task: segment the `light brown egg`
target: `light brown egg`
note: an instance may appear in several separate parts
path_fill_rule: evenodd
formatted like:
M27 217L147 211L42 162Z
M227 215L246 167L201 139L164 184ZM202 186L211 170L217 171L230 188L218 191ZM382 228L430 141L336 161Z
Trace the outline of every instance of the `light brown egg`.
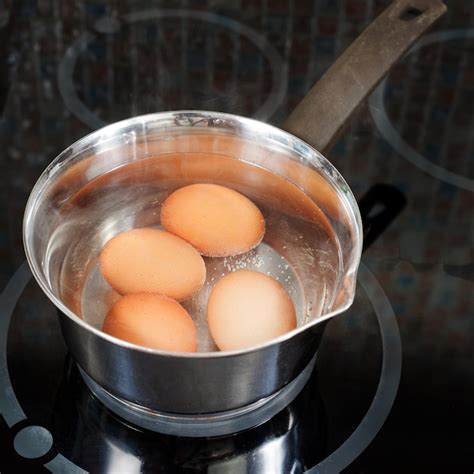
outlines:
M226 275L215 285L210 294L207 310L208 323L210 332L220 350L231 350L242 349L274 339L296 327L296 316L293 303L286 291L276 280L262 273L246 270L240 270Z
M184 308L176 301L166 296L149 293L137 293L124 296L112 306L104 321L103 331L117 338L145 347L167 351L180 352L195 352L197 347L196 330L193 320Z
M149 228L138 228L119 234L107 242L102 251L99 258L100 269L107 282L120 294L125 294L143 292L149 292L167 295L179 301L187 298L193 294L204 284L206 273L205 265L202 257L189 243L174 235L161 230Z
M202 254L206 256L217 257L231 256L243 253L252 249L262 240L265 230L265 221L259 209L247 198L241 194L227 187L211 184L195 184L178 189L172 193L164 202L161 213L161 221L166 230L188 241Z

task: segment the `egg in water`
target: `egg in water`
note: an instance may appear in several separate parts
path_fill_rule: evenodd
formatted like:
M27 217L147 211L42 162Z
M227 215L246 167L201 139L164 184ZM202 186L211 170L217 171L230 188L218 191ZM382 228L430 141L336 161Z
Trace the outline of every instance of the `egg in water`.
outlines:
M165 229L189 242L203 255L211 257L222 257L238 255L250 250L259 244L263 237L265 230L265 223L263 215L255 204L243 195L227 187L213 184L193 184L174 191L164 202L161 213L161 222Z
M188 242L174 235L159 229L147 228L139 228L120 233L107 242L101 252L99 259L100 270L105 279L114 290L123 295L132 293L147 292L162 294L181 301L191 296L198 291L205 282L206 270L202 256Z
M195 352L197 347L196 329L193 320L187 312L178 302L166 296L150 293L137 293L124 296L113 305L104 320L103 331L108 334L128 342L149 348L175 352Z
M207 309L207 315L209 330L216 344L220 350L232 350L243 349L269 341L282 335L296 327L296 315L293 303L289 295L280 283L274 279L262 273L248 270L241 270L228 274L219 280L210 293Z

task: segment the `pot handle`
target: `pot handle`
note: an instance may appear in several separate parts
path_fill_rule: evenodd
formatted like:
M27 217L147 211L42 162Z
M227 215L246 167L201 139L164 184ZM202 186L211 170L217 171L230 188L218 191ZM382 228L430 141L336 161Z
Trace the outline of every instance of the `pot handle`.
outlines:
M407 201L403 193L393 186L385 184L375 184L358 202L361 215L364 232L363 247L363 251L370 247L373 243L387 228L405 208Z
M323 154L328 152L337 139L357 107L369 94L415 41L446 11L446 7L441 0L396 0L374 20L340 56L297 106L283 125L284 129L304 140Z

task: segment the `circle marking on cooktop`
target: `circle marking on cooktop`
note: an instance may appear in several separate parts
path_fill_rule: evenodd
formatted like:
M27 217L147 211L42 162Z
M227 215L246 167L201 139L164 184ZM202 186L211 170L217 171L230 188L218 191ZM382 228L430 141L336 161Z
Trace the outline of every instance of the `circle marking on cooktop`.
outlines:
M73 78L74 70L79 55L86 50L90 42L98 35L94 32L105 34L113 34L119 31L121 24L131 24L144 21L176 18L202 21L221 27L225 30L241 35L256 46L270 66L272 77L272 84L269 92L263 103L251 117L260 120L267 120L273 115L284 100L286 93L288 78L287 72L288 66L279 53L267 40L264 36L252 28L227 16L197 10L175 9L159 9L155 8L126 14L119 18L101 17L94 25L95 32L84 31L67 49L63 58L59 64L57 75L60 94L68 110L84 123L94 129L101 128L107 124L81 100L76 90Z
M420 153L407 143L396 129L389 117L386 110L384 101L387 78L385 78L369 97L369 108L376 127L385 139L400 155L426 173L453 186L474 192L474 180L468 177L460 175L434 163ZM456 29L433 33L424 37L412 47L408 54L411 54L425 46L435 43L468 38L474 38L474 29Z
M16 452L24 458L33 459L41 457L45 455L50 450L53 445L53 438L50 432L45 427L35 425L33 426L28 426L20 430L16 435L14 439L14 447Z

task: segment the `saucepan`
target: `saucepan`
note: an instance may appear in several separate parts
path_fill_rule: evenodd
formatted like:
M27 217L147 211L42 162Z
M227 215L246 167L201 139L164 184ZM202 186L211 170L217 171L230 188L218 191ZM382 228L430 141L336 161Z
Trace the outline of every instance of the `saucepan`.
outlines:
M171 111L135 117L102 128L75 142L50 163L32 190L24 216L24 244L29 265L40 287L60 311L60 322L65 341L84 376L93 387L100 387L114 404L124 404L141 415L181 420L231 418L261 407L296 380L314 361L326 320L344 312L353 301L362 245L362 227L358 206L344 178L324 156L339 135L351 114L416 39L446 10L439 0L399 0L391 4L348 48L296 108L281 129L244 117L208 111ZM115 234L135 227L159 226L160 207L173 190L192 183L214 183L228 186L246 195L262 209L267 225L264 241L247 255L206 260L208 281L239 268L250 268L278 278L293 299L298 319L297 328L272 341L242 350L217 351L206 327L205 306L211 284L207 285L185 305L196 321L199 338L198 353L175 353L150 349L117 339L101 331L101 324L114 297L101 278L97 263L100 250Z

